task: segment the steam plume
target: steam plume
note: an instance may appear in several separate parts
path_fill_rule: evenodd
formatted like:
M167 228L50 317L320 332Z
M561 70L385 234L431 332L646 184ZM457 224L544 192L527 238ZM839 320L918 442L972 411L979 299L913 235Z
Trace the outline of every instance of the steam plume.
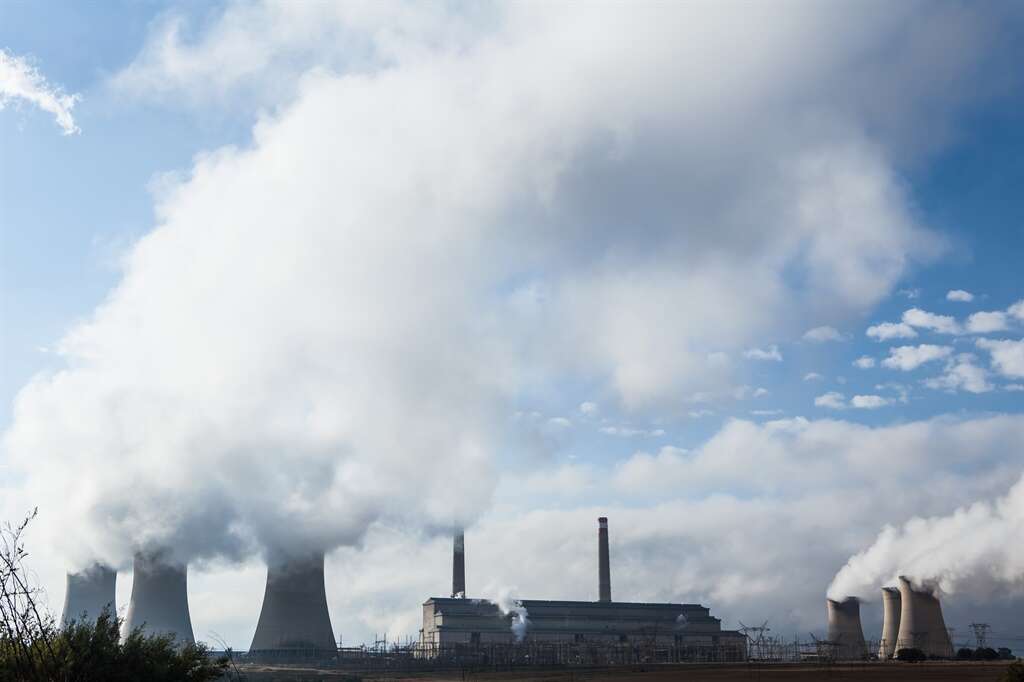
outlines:
M828 591L830 598L852 595L870 599L876 596L879 586L895 584L898 576L906 574L918 583L948 594L963 593L982 600L997 592L1024 593L1024 545L1019 541L1024 535L1024 476L1004 496L991 501L981 501L942 517L912 519L899 528L888 526L883 529L872 546L853 556L834 578Z

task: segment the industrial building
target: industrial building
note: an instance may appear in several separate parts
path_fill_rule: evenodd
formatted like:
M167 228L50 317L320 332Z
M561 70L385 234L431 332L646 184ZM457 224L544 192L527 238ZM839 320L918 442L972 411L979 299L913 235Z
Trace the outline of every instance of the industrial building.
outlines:
M514 607L504 612L492 601L461 597L428 599L423 606L423 624L419 638L420 650L428 655L458 647L480 647L490 645L510 645L521 641L527 643L562 643L581 646L594 645L626 648L645 647L673 648L679 657L697 657L710 660L743 660L746 656L746 637L737 631L722 630L720 620L710 615L709 609L698 604L615 602L611 600L611 587L607 519L599 519L598 602L530 599L516 601ZM465 593L465 544L461 533L455 537L453 595Z

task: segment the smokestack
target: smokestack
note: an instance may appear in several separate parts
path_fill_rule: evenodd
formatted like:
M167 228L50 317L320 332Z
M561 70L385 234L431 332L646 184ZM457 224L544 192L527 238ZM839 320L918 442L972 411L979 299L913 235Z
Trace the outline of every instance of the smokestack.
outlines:
M256 653L269 657L305 657L337 654L337 650L327 605L324 574L324 552L319 552L301 557L293 556L268 560L268 573L262 609L255 634L250 647L250 654Z
M599 525L599 602L611 602L610 569L608 531L608 520L605 516L598 519Z
M900 576L898 580L901 603L900 622L896 650L908 648L920 649L925 655L943 658L952 658L953 654L952 644L942 616L940 602L930 589L915 589L908 578Z
M891 658L895 655L899 633L901 616L901 600L899 588L882 587L883 620L882 633L879 649L879 658L883 660Z
M867 648L863 634L860 617L860 601L855 597L848 597L841 601L827 599L827 637L829 641L837 643L836 655L839 660L864 660L867 656Z
M187 593L187 566L169 561L165 552L144 553L139 551L134 557L133 568L133 585L124 627L125 636L140 626L149 634L173 634L179 644L195 643L190 617Z
M71 621L93 623L104 610L108 610L112 617L116 616L115 597L116 573L112 568L96 563L77 573L67 573L66 582L66 591L61 620L62 627L67 627Z
M453 550L453 565L452 598L464 598L466 593L465 582L465 555L464 532L462 529L458 529L454 535Z

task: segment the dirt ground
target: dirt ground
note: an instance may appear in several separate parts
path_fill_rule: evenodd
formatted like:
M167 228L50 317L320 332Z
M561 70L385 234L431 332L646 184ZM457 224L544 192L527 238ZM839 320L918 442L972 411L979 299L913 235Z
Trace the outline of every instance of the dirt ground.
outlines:
M773 682L787 680L802 682L841 680L863 680L867 682L914 682L918 681L969 682L997 682L1007 664L1003 663L931 663L923 664L873 664L822 666L796 665L664 665L630 666L600 669L525 670L505 672L361 673L344 673L336 671L263 667L247 667L243 669L244 679L256 682L346 682L360 680L379 682L526 682L668 682L678 680L689 682Z

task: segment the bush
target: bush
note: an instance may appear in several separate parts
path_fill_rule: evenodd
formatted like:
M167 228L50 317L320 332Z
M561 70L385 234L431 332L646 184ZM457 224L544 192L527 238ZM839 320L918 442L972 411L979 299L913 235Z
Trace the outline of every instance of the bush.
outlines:
M915 648L902 648L897 651L896 656L896 660L910 663L924 661L928 659L922 650Z
M969 648L965 647L959 649L956 654L956 658L959 660L973 660L974 655L974 651Z
M997 651L988 647L975 649L975 660L991 661L1000 659Z
M1007 667L999 681L1001 682L1024 682L1024 662L1018 660Z

